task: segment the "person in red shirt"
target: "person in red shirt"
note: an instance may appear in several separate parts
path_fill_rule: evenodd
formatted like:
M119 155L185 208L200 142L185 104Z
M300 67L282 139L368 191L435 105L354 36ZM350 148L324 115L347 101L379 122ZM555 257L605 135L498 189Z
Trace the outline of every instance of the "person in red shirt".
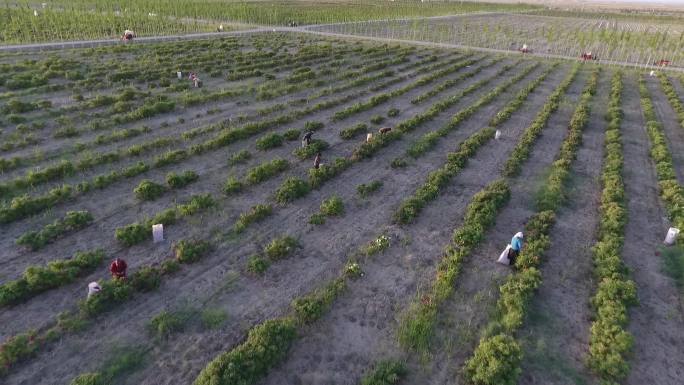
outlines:
M110 271L112 275L113 278L118 279L125 279L126 277L126 273L127 265L126 263L123 259L117 258L111 263L110 267Z

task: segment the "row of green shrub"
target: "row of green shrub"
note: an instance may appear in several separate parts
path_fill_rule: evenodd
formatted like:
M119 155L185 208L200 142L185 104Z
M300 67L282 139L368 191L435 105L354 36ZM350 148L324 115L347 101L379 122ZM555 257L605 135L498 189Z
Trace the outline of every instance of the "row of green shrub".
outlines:
M243 231L250 225L253 223L261 221L267 217L272 215L273 209L271 205L262 204L258 204L249 209L247 212L241 213L233 228L235 232L239 233Z
M157 289L161 283L162 276L179 270L178 264L189 264L197 262L211 251L212 246L208 242L200 240L182 240L172 246L174 253L175 259L165 261L160 267L150 266L141 267L132 274L127 280L111 279L100 283L101 289L97 294L79 302L80 317L89 318L110 310L114 308L116 304L122 303L128 300L137 292L145 292Z
M580 101L571 118L567 135L564 140L561 146L559 155L552 165L547 179L547 183L543 185L538 194L536 203L539 210L554 210L566 197L566 190L564 183L570 171L569 165L574 159L577 148L581 145L582 139L582 131L589 117L590 109L590 102L595 92L598 81L599 71L594 71L591 76L584 91L582 93Z
M482 71L495 65L503 60L503 57L497 57L492 60L488 63L480 66L469 72L462 74L456 78L447 80L442 83L437 87L422 94L412 99L411 102L413 104L418 104L436 95L445 90L450 89L458 84L463 80L474 76ZM512 65L517 66L517 62Z
M650 154L655 163L656 172L658 180L660 193L661 198L665 204L669 218L675 228L684 229L684 189L678 182L671 155L663 129L662 125L658 119L653 106L650 95L643 78L639 79L639 87L641 98L641 104L646 123L646 129L651 143ZM684 237L678 237L678 244L684 244Z
M535 141L546 125L552 113L558 109L561 100L566 91L576 76L580 68L579 64L575 64L562 82L556 88L550 96L531 124L525 130L522 135L521 139L516 145L511 155L504 166L504 175L509 177L517 175L520 171L522 164L529 156Z
M254 255L248 260L247 269L256 274L263 274L270 264L269 262L281 260L288 257L293 254L295 250L299 247L297 240L289 236L282 236L284 237L275 238L263 248L263 254L265 258L260 255Z
M508 184L503 180L496 180L474 195L467 207L462 225L453 232L452 244L445 249L445 253L438 265L436 275L430 286L421 297L412 301L407 310L401 317L398 333L399 342L405 348L424 352L428 351L437 321L437 311L439 307L454 291L454 284L461 268L462 262L475 247L484 239L485 231L494 223L497 213L510 200L510 190Z
M439 138L443 137L455 129L465 120L471 116L481 108L493 101L496 97L521 80L525 77L532 71L539 66L538 62L522 70L521 73L503 83L481 97L476 102L461 110L452 117L446 125L435 131L431 131L412 143L407 150L406 154L414 158L418 158L435 146Z
M555 191L567 182L572 164L581 141L582 132L588 120L589 106L597 87L599 72L598 67L592 74L584 90L580 101L571 118L567 135L553 164L551 172L542 187L540 210L528 220L525 226L526 243L515 263L516 272L508 276L505 283L501 284L496 315L486 328L487 333L480 341L473 354L465 363L464 374L468 381L475 385L516 384L521 371L522 350L513 335L520 327L525 319L526 309L532 296L542 280L539 268L543 254L550 246L549 232L555 221L555 212L562 201L561 199L544 199L545 192Z
M595 275L599 283L592 303L595 309L595 318L592 323L589 344L588 364L605 382L617 382L623 380L629 372L629 365L626 360L631 350L633 342L631 334L625 329L628 323L627 307L636 304L636 286L628 277L627 269L621 259L621 253L624 242L624 229L627 219L624 190L623 172L623 158L620 128L622 117L621 100L622 86L622 73L616 72L612 79L610 100L606 119L608 123L606 131L604 162L602 177L602 191L600 211L599 238L592 248Z
M21 278L17 280L6 282L0 286L0 306L13 305L24 302L36 295L45 291L71 283L77 278L91 271L104 261L104 253L101 249L89 252L78 252L71 259L57 260L48 263L46 267L34 266L29 266L24 272Z
M681 101L679 96L665 73L659 70L658 75L662 88L670 103L670 104L677 115L677 118L683 129L684 127L684 103ZM684 97L684 95L680 96Z
M479 148L494 138L495 130L489 126L476 132L460 143L457 151L452 153L447 154L447 161L442 167L429 173L424 184L417 189L412 196L404 200L393 216L398 223L405 224L413 222L425 205L436 198L439 194L441 189L445 187L453 177L459 173L466 165L469 158L475 155Z
M160 184L147 179L143 179L134 190L134 193L138 199L148 201L156 199L162 195L166 191L166 187ZM184 187L189 184L195 182L199 178L198 174L191 170L187 170L180 174L173 172L167 173L166 180L169 187L170 188L176 189Z
M152 225L157 224L162 224L166 226L176 223L178 217L190 216L217 205L211 194L201 194L199 195L193 195L188 203L176 205L174 208L170 208L163 211L151 218L122 227L115 229L115 238L123 244L128 247L144 241L152 237Z
M386 134L375 137L369 142L364 143L355 149L352 155L354 161L370 157L380 149L401 138L404 133L411 131L421 124L431 120L443 111L454 105L466 95L475 91L485 84L511 68L513 66L505 66L492 77L481 80L470 86L456 95L453 95L433 105L425 112L416 115L397 124L395 129ZM464 79L469 77L469 72L461 76Z
M1 111L5 114L19 114L29 112L40 109L44 108L48 108L52 107L52 103L48 100L44 100L37 102L25 102L18 99L10 99L4 106L3 104Z
M35 251L41 248L67 233L73 231L81 229L90 224L93 220L93 216L87 211L68 211L62 219L59 219L52 223L47 225L39 231L31 231L26 233L19 237L15 242L19 245L25 246Z
M76 169L70 161L64 160L55 165L47 167L41 170L32 170L26 173L25 177L18 177L8 182L4 182L0 184L0 196L4 198L9 198L15 196L17 191L25 189L43 183L54 180L63 178L74 174Z
M54 326L40 332L32 330L6 339L0 346L0 376L5 375L12 366L36 354L38 350L49 342L58 340L65 333L82 330L94 316L113 309L116 305L126 302L136 293L154 290L160 285L162 276L177 271L180 263L192 263L197 261L211 250L211 245L204 241L192 240L184 240L173 246L176 258L167 260L158 267L149 266L140 268L126 280L111 279L101 283L101 289L97 294L79 302L80 313L74 314L65 312L58 315ZM24 299L43 291L72 282L77 277L91 270L101 263L105 254L100 250L94 252L77 254L72 260L56 261L48 265L48 269L35 267L31 273L27 270L24 280L31 281L20 285L30 287L36 292L29 292Z
M327 217L340 216L344 214L344 204L341 198L337 195L333 195L333 196L325 200L321 203L319 212L312 214L309 220L309 224L321 224L325 223Z
M439 71L431 72L435 69L445 64L436 64L425 69L425 73L430 73L405 86L387 93L376 95L364 102L359 102L343 110L338 111L333 115L332 120L341 120L353 115L374 107L391 99L402 95L413 89L430 83L437 79L448 75L476 62L472 59L463 60L463 57L458 57L448 61L449 67Z

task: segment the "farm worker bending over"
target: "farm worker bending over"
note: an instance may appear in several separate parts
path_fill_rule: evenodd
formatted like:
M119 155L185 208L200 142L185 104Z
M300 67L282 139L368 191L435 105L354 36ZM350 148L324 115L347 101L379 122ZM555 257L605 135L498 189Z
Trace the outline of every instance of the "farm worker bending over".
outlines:
M310 144L313 133L313 131L309 131L305 133L305 134L302 141L302 147L306 147Z
M518 231L513 237L511 241L511 247L509 251L508 257L511 265L515 265L515 261L518 256L523 245L523 233Z
M321 154L319 151L315 157L314 162L314 167L315 169L319 169L321 161Z
M100 285L96 282L95 281L88 284L88 292L87 297L88 299L92 296L101 291L101 289Z
M117 257L111 264L110 267L110 271L112 275L113 278L118 279L125 279L126 277L126 273L127 265L125 261L124 260Z

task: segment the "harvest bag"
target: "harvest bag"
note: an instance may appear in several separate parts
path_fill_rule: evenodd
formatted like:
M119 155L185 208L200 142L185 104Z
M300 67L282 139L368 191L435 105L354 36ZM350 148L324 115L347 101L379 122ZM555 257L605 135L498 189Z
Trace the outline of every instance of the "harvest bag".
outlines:
M510 244L508 245L507 245L503 252L500 255L497 261L497 262L505 265L509 265L510 263L508 256L509 252L512 247Z

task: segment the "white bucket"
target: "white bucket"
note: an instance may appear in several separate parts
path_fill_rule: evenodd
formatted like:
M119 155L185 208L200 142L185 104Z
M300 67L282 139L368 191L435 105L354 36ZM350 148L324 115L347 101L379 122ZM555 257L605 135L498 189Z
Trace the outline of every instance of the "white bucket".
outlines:
M495 135L495 139L498 140L501 136L501 132L500 130L496 130Z
M371 133L367 133L366 141L367 143L371 141L373 136L373 134Z
M177 71L177 75L178 79L182 79L182 73L181 71Z
M655 74L655 71L651 70L653 71L650 71L650 75L652 78Z
M156 224L152 226L153 242L156 243L164 241L163 230L163 224Z
M668 230L664 243L667 245L673 245L676 241L676 239L680 231L679 229L672 227Z

